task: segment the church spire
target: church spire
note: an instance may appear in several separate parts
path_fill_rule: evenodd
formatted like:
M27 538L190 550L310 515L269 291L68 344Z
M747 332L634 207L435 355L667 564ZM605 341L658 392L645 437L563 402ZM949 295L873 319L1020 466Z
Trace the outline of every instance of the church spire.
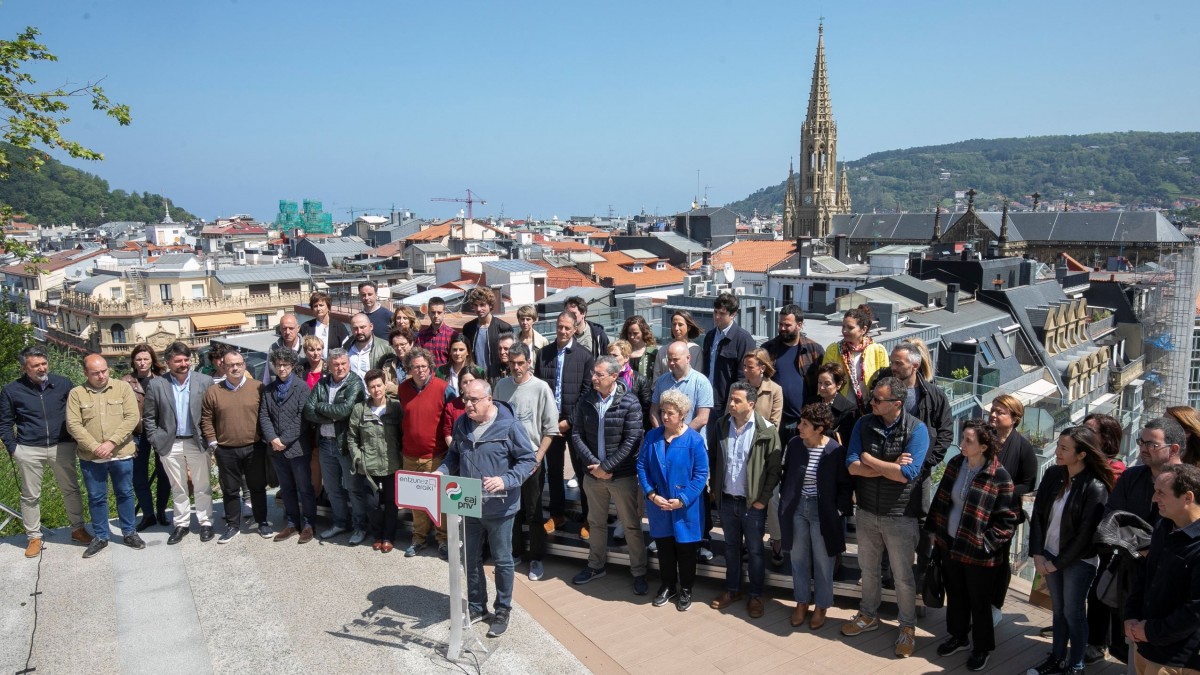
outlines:
M837 204L839 213L851 213L851 205L850 190L848 180L848 174L846 164L842 161L841 172L837 192Z
M806 125L815 122L819 122L829 124L833 124L831 104L829 93L829 86L823 42L823 24L819 24L819 33L806 119Z
M797 185L794 170L794 162L789 160L789 172L785 187L783 227L784 233L792 233L796 232L797 224L797 212L798 200Z

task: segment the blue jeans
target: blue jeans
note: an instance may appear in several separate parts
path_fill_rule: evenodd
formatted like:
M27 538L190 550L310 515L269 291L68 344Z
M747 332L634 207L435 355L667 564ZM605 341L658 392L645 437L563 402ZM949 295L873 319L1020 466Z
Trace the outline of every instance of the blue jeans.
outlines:
M1063 568L1045 576L1053 610L1053 627L1052 654L1056 659L1064 660L1067 667L1083 667L1088 631L1085 603L1087 595L1097 571L1096 567L1084 561L1077 561ZM1054 556L1046 554L1046 561L1054 562Z
M749 593L751 597L760 596L764 585L765 569L763 538L766 516L766 509L754 509L746 499L723 495L719 511L725 539L726 590L732 593L738 592L741 587L743 540L749 553Z
M860 508L856 516L857 539L859 548L858 557L862 581L862 598L860 604L860 613L867 617L876 618L882 595L882 553L887 552L894 578L899 624L903 627L916 627L916 588L913 564L918 536L918 523L916 518L900 516L879 516Z
M466 530L465 547L469 610L483 612L487 610L488 595L482 555L484 539L486 534L494 564L496 592L495 610L511 609L514 578L514 560L512 554L512 536L515 514L498 518L465 518Z
M333 526L348 529L351 524L350 499L347 480L351 477L348 457L344 465L342 461L342 453L335 439L321 437L318 441L319 462L321 467L323 487L329 499L333 516Z
M133 461L133 488L135 492L137 509L146 517L165 511L171 492L171 487L160 458L151 446L148 436L135 434L133 438L137 451ZM149 467L152 461L156 464L154 477L156 489L152 495Z
M88 496L89 507L95 538L107 541L110 537L108 498L108 484L110 477L116 498L120 529L123 536L135 533L135 500L132 481L133 459L128 459L97 462L80 460L80 466Z
M322 469L322 480L334 512L334 524L344 528L351 524L354 530L366 532L370 530L369 516L377 501L366 477L354 473L351 464L351 459L348 454L343 454L335 439L320 438L320 462Z
M814 593L810 588L810 577L815 588L816 606L827 609L833 605L833 579L834 557L828 554L821 531L818 510L818 497L801 497L793 518L794 533L790 558L791 562L795 601L803 605L809 604Z
M316 515L315 497L312 486L311 463L311 454L307 453L295 458L286 458L282 452L268 451L270 458L273 463L279 484L279 492L284 502L288 524L297 529L314 526Z

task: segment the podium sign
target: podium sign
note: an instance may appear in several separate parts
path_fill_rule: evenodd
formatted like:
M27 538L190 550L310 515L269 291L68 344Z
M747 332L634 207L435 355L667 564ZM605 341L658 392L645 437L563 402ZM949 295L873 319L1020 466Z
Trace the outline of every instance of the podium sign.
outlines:
M440 510L444 513L465 517L482 518L482 485L479 479L450 476L442 476Z
M441 526L441 515L443 511L439 506L440 484L442 480L451 480L436 475L422 472L404 471L397 471L395 475L395 499L397 507L424 511L436 525Z

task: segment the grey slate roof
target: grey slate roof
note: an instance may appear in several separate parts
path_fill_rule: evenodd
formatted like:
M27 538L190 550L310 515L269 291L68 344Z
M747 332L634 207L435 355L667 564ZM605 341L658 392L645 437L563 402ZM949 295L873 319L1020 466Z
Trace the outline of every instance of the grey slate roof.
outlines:
M447 254L451 252L448 246L438 243L420 243L411 245L411 248L425 254Z
M1188 241L1187 237L1158 211L1107 212L1064 212L1040 211L1036 212L1009 212L1009 241L1052 242L1077 242L1182 243ZM832 235L844 234L853 239L877 240L882 242L894 240L927 241L933 237L934 213L908 213L904 214L857 214L833 216L831 230ZM976 215L996 237L1000 235L1002 213L976 211ZM966 213L942 214L941 224L943 232L948 231Z
M545 272L545 268L525 260L497 260L483 263L483 265L501 270L510 273Z
M181 266L193 261L198 261L198 259L194 254L178 253L159 256L156 258L154 264L157 266Z
M360 238L356 236L344 236L320 239L306 238L307 243L330 256L342 257L355 255L369 251L372 247L367 244Z
M216 272L215 277L219 283L232 285L241 284L278 282L311 281L311 276L303 265L259 265L223 269Z
M673 248L682 252L700 254L705 250L704 245L694 241L674 232L650 232L649 235L659 239Z
M88 295L92 293L103 284L111 281L120 279L120 276L104 274L89 277L77 283L72 289L73 292Z

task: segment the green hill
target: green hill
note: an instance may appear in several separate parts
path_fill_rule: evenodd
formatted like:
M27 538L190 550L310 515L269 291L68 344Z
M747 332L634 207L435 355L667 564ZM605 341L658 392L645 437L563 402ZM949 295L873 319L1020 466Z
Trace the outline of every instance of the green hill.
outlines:
M17 215L24 214L26 222L41 224L68 224L73 222L83 227L94 226L111 221L129 221L158 222L164 216L163 197L152 193L128 193L123 190L110 190L107 182L97 176L65 165L53 159L48 159L39 172L13 171L9 179L0 182L0 203L11 205ZM187 222L196 217L171 202L171 216L177 222ZM5 143L5 150L15 164L25 152ZM101 206L105 214L101 218Z
M979 206L990 210L1006 199L1030 203L1029 195L1037 191L1044 201L1066 198L1070 201L1111 201L1132 205L1169 206L1176 197L1200 197L1200 132L1126 132L1065 136L969 140L951 144L879 152L847 163L853 208L857 213L885 210L927 211L938 201L949 204L956 190L977 189ZM749 216L756 208L760 214L783 213L784 181L776 185L758 190L746 198L726 205L733 211Z

